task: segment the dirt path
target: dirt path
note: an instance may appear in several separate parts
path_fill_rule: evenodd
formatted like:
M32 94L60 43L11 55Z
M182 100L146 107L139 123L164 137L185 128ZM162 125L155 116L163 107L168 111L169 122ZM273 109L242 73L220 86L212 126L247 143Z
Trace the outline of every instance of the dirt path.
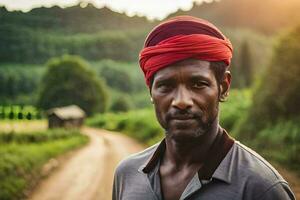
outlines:
M102 130L90 128L84 128L82 131L92 139L89 145L78 151L48 178L42 181L29 198L30 200L73 200L80 199L91 200L96 199L107 200L111 199L111 190L114 170L116 165L121 159L130 154L141 150L144 147L133 140L125 136L118 134L111 134L110 132Z
M132 153L142 150L144 147L132 139L120 134L112 133L108 131L90 128L84 128L83 132L91 138L90 144L80 150L75 152L73 156L66 161L48 178L42 181L29 198L31 200L75 200L79 199L92 200L96 199L107 200L111 200L111 192L114 170L117 163L123 158ZM297 199L300 199L300 177L293 173L278 166L275 166L290 184L295 194Z

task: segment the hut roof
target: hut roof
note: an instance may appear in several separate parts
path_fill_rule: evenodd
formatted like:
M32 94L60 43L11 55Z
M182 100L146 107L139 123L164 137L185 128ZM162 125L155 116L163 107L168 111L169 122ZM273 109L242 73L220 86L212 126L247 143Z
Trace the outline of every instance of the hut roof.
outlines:
M52 115L53 114L60 118L61 119L73 119L84 118L86 115L84 111L79 107L76 105L72 105L68 106L55 108L50 109L47 113L48 115Z

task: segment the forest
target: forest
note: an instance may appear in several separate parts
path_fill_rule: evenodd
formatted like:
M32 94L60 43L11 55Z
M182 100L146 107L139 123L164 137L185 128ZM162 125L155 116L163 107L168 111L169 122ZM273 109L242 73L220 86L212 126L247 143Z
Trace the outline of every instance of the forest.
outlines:
M99 9L90 4L61 8L57 6L49 8L35 8L28 12L9 11L4 7L0 7L0 126L14 121L41 121L46 119L46 112L50 108L75 104L83 108L88 116L86 125L124 133L147 145L152 145L163 138L163 131L156 121L149 95L138 61L138 56L148 32L160 22L159 20L149 20L145 17L137 16L130 17L123 13L117 13L106 7ZM300 116L300 52L300 1L296 0L279 1L275 0L260 1L256 0L221 0L208 3L194 3L193 8L187 11L179 10L171 14L167 18L180 15L190 15L206 19L217 25L232 42L234 49L233 59L230 68L233 77L230 95L227 102L221 103L220 123L231 135L254 149L270 160L300 174ZM6 188L2 194L9 199L19 197L21 191L28 187L26 175L32 166L39 167L52 156L61 154L69 149L76 148L87 143L87 139L75 131L72 136L64 131L26 133L22 135L11 132L0 131L0 152L7 157L0 157L0 179L5 176L1 171L6 170L11 172L19 166L29 164L23 170L21 180L11 181L16 177L6 177L7 182L0 183L0 188ZM30 157L20 160L21 150L17 148L18 143L23 148L28 144L32 145L29 153L37 151L35 145L44 143L44 153L40 152L39 160L33 161ZM16 160L11 160L6 152L15 152ZM9 190L13 185L19 185L15 191ZM51 151L52 143L58 149ZM64 140L67 146L62 146Z

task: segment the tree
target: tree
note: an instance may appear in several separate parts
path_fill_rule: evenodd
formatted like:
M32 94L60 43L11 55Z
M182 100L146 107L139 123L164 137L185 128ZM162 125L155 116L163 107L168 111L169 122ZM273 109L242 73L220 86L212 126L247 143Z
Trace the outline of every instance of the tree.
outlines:
M243 84L245 87L249 87L251 85L252 79L252 58L249 46L247 42L248 41L244 41L241 46L240 61L240 69L242 74L241 74L243 78Z
M124 96L120 96L119 98L115 100L111 106L110 110L111 109L114 112L125 112L130 110L131 106L130 101Z
M100 74L105 80L108 86L109 86L120 91L126 92L128 93L132 92L133 88L132 89L133 85L132 80L128 73L125 71L112 66L106 66L102 68Z
M269 125L284 121L294 120L296 119L300 120L300 91L300 58L299 54L300 50L300 25L295 29L279 38L277 45L274 47L273 56L271 61L254 92L253 97L253 102L246 118L237 130L239 132L246 138L254 138L258 132Z
M38 107L44 109L49 109L54 107L65 106L72 104L76 104L86 111L88 115L98 112L104 112L106 108L107 104L107 94L103 82L97 77L95 72L90 69L88 65L84 60L77 56L71 56L68 55L60 57L51 59L47 64L48 68L42 80L38 102Z

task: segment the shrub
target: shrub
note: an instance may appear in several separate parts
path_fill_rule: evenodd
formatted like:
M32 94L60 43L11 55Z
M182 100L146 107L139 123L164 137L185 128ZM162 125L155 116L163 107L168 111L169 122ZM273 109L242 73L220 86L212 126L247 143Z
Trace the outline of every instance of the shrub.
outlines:
M125 112L130 110L131 106L131 105L128 98L127 98L123 96L120 97L114 101L112 105L111 106L110 110L114 112Z
M144 109L142 110L134 110L124 113L113 114L113 113L100 114L90 118L86 121L87 125L98 127L109 130L114 131L120 131L140 141L149 145L153 144L157 142L163 138L163 133L164 133L162 129L156 120L155 116L153 111L149 109Z
M109 86L115 89L125 92L132 92L133 88L133 83L130 76L126 71L119 68L118 67L120 66L111 66L115 63L107 63L110 65L105 65L102 69L101 67L100 76L102 76L104 78L108 86Z

